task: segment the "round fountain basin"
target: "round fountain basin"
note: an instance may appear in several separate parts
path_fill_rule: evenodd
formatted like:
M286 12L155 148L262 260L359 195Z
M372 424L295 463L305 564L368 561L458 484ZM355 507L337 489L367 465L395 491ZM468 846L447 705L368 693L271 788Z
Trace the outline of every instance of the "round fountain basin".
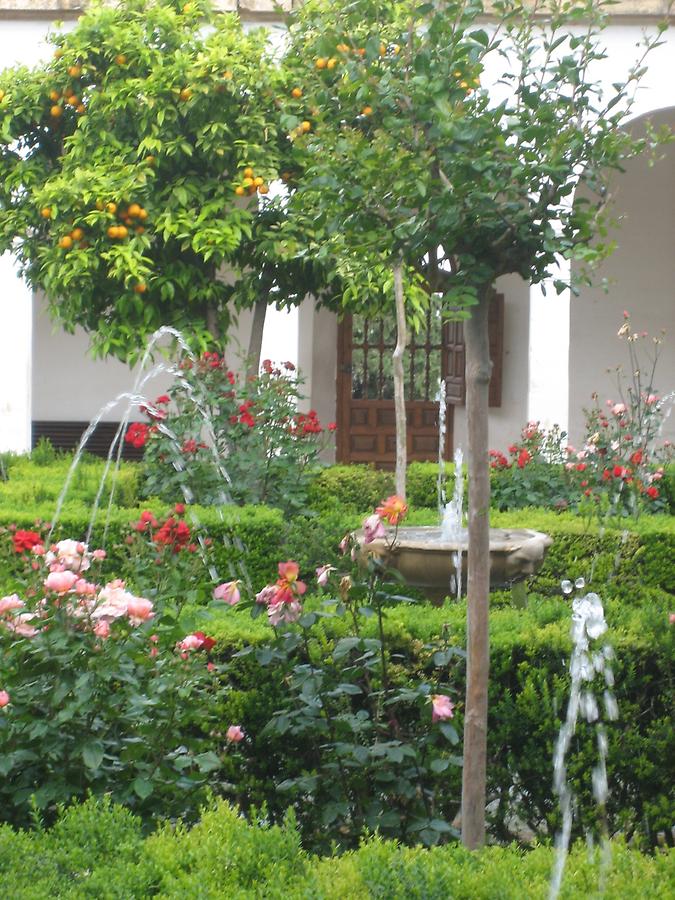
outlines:
M408 526L399 528L396 541L391 547L382 539L365 544L362 532L357 535L361 549L361 556L376 555L388 567L397 569L408 584L424 591L432 600L437 601L452 593L451 580L456 573L456 554L461 552L462 583L465 592L467 576L467 558L468 536L464 529L457 540L449 540L443 536L441 527L435 526ZM543 533L528 529L490 529L490 550L489 554L490 582L492 588L508 586L536 573L541 567L546 552L553 539Z

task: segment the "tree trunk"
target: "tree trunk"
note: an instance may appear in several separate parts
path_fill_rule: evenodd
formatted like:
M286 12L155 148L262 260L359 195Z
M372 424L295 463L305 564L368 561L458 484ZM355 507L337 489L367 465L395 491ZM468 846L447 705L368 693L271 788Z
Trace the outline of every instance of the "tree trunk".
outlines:
M405 498L406 492L407 446L407 427L405 403L405 391L403 358L407 342L405 310L402 271L402 264L398 263L393 267L397 328L397 342L393 354L393 370L396 434L396 454L395 487L397 496Z
M481 847L485 840L486 772L489 657L489 504L490 500L488 428L489 383L491 371L488 331L490 286L479 291L479 304L471 309L471 318L464 322L466 362L466 399L468 443L469 506L468 529L467 646L467 673L464 730L462 804L462 842L469 850Z
M259 369L263 335L267 308L267 301L263 299L259 299L255 304L248 349L247 358L247 376L254 377L258 375Z
M209 306L206 310L206 325L211 335L217 344L220 340L220 329L217 314L214 308Z

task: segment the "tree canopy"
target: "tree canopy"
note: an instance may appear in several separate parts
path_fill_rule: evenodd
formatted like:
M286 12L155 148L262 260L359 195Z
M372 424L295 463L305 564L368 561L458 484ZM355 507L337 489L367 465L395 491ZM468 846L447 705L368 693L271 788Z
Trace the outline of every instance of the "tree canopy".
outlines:
M274 243L267 240L275 223L268 187L284 170L290 143L279 123L277 92L282 74L269 50L267 34L261 29L246 31L236 15L212 13L206 2L177 3L172 0L130 0L115 6L92 5L71 32L56 33L54 58L44 65L1 73L0 77L0 250L13 249L31 286L45 292L52 316L69 331L79 324L92 334L96 352L130 358L141 349L148 335L163 323L187 329L198 343L227 328L233 308L249 303L258 268L274 258ZM290 268L297 295L304 296L306 269L296 260ZM273 276L265 281L265 290L279 289ZM224 265L233 275L219 277Z

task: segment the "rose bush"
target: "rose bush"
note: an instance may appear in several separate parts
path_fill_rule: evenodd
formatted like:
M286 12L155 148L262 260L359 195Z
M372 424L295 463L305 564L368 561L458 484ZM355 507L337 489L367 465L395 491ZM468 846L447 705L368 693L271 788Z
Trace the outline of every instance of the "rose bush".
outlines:
M224 739L214 734L213 700L219 689L218 673L208 659L214 642L206 634L186 636L178 620L184 596L163 597L155 588L152 599L139 595L123 580L99 578L106 554L70 538L45 547L43 531L17 530L3 538L12 541L17 560L16 592L0 598L0 776L1 818L16 825L27 825L35 808L49 822L59 804L91 794L108 794L148 817L195 813L208 785L220 767Z
M585 433L580 450L566 444L566 434L555 427L548 431L537 422L527 423L519 441L508 448L509 457L497 450L490 450L493 502L500 509L512 509L527 506L552 506L558 509L572 508L585 513L596 513L602 516L636 517L643 511L657 512L667 509L667 498L662 495L660 482L664 475L664 466L673 458L673 448L668 441L658 441L671 398L661 397L655 386L655 377L662 338L633 330L629 313L624 311L624 319L617 336L627 342L630 370L628 376L620 365L616 370L619 400L609 399L601 407L597 394L593 394L594 406L585 410Z
M412 601L397 592L398 573L387 571L375 556L363 555L356 569L341 571L330 565L318 567L315 580L320 596L305 603L307 587L294 560L279 564L277 581L264 587L254 598L241 600L255 618L265 613L274 631L269 643L244 647L234 657L252 656L270 678L284 686L280 702L270 721L255 735L250 750L243 741L239 760L241 776L270 743L281 740L286 748L297 745L301 768L277 772L274 788L289 797L306 840L314 847L326 847L336 841L342 846L355 846L366 831L379 831L411 843L436 844L458 834L452 824L460 799L448 791L448 769L462 764L456 750L460 735L452 722L455 709L453 679L454 667L462 664L463 651L450 645L443 636L428 647L433 676L411 683L405 661L386 640L384 624L389 608ZM387 498L363 524L366 543L381 533L391 545L396 539L396 529L408 512L405 503L396 496ZM347 559L359 557L358 543L350 533L341 544ZM364 622L372 617L377 623L377 637L364 635ZM246 778L232 773L231 780L246 783ZM238 796L244 808L249 804L245 795ZM393 533L386 530L385 523L395 526Z
M150 422L130 424L125 439L135 447L145 447L146 493L169 500L179 497L205 505L224 502L226 496L238 503L266 503L291 512L305 506L310 473L316 465L324 440L336 426L331 422L325 430L313 409L306 413L297 412L301 397L294 364L287 362L277 366L264 359L259 376L244 378L237 376L217 352L207 352L198 359L186 358L181 363L179 376L170 390L144 410Z

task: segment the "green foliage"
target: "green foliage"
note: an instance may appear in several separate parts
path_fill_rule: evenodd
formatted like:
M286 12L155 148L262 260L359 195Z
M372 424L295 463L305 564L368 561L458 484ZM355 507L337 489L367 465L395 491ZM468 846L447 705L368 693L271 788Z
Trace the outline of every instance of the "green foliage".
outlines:
M571 651L569 605L562 598L548 599L534 594L526 611L494 604L491 614L491 666L488 765L488 794L495 799L490 817L490 830L499 840L520 838L523 825L540 838L550 837L560 822L551 786L553 746L566 709L570 686L566 663ZM610 797L608 807L610 830L641 834L648 843L655 843L658 830L667 830L671 788L663 764L675 750L669 708L672 689L673 629L667 626L672 596L659 590L633 590L630 604L615 584L600 591L610 629L607 638L615 653L614 668L620 719L608 725ZM209 632L234 654L228 661L228 678L233 690L223 699L222 720L241 723L251 739L241 746L242 757L233 761L227 778L244 809L265 802L272 820L279 821L290 798L284 793L270 792L269 785L286 779L306 779L318 769L308 736L294 737L291 725L280 735L266 727L276 710L295 708L289 679L267 677L271 668L279 673L287 671L276 656L264 665L256 653L236 654L248 645L261 651L269 642L269 625L235 610L209 621ZM383 631L397 685L414 691L420 682L450 681L453 695L462 698L464 674L459 656L437 669L434 657L439 640L462 647L465 641L466 611L464 603L437 608L420 604L387 606L383 618ZM580 816L575 825L578 835L597 826L590 774L597 761L597 746L593 730L581 725L570 756L571 787L580 799ZM313 628L311 660L316 667L319 656L327 674L335 667L330 650L351 634L348 621L322 618ZM307 839L316 847L312 820L318 811L299 797L297 818ZM459 802L460 772L451 766L443 773L445 803ZM360 637L375 644L380 638L377 616L362 622ZM319 615L326 611L319 600L308 600L305 610ZM455 724L461 734L462 711L460 702ZM318 789L307 780L305 798ZM414 719L403 716L404 728L412 727ZM323 791L338 789L331 782Z
M311 847L356 846L364 833L378 831L385 835L433 846L458 834L450 823L456 814L457 798L447 795L448 769L462 764L454 748L460 741L457 728L447 720L453 718L454 668L465 653L441 637L425 646L438 671L419 681L415 678L406 653L383 629L388 610L414 601L400 594L400 586L385 585L383 579L393 576L372 558L362 573L325 572L327 586L320 602L304 612L300 601L306 585L296 580L297 563L280 564L277 584L266 589L273 596L265 601L260 594L252 608L252 618L258 619L264 602L274 631L268 642L251 644L236 652L237 660L252 654L263 671L271 669L285 687L271 716L256 738L294 746L301 755L290 770L284 767L275 779L275 792L291 801L306 843ZM363 632L371 618L378 626L367 638Z
M91 800L62 811L57 825L50 831L23 833L0 826L0 890L17 900L40 900L45 897L74 898L96 897L119 898L160 896L167 898L201 897L211 899L263 896L272 900L302 900L310 896L319 900L403 900L411 897L426 900L537 900L546 894L554 861L552 848L540 846L529 852L493 846L472 853L455 844L428 849L402 847L378 837L369 838L358 850L341 855L311 856L302 851L292 817L280 826L270 826L263 818L250 824L235 809L221 802L212 805L192 829L164 827L143 838L138 820L107 801ZM645 855L616 839L611 846L611 864L605 875L603 896L615 900L641 895L665 897L674 875L675 857L672 851ZM580 844L572 846L561 893L562 900L593 896L602 876L599 854Z
M607 91L588 75L605 57L601 34L611 6L589 0L574 6L546 3L531 10L515 0L499 3L500 28L489 33L481 26L482 2L453 2L436 5L404 0L383 4L362 0L343 5L318 0L301 5L289 19L290 50L284 65L303 90L301 109L311 112L311 130L293 137L305 170L290 203L294 212L289 231L307 221L305 240L315 254L339 261L357 256L366 273L401 260L408 284L407 299L414 308L419 301L413 289L423 283L431 294L442 295L448 316L475 305L479 292L501 275L515 273L536 283L549 273L558 253L589 264L612 251L603 228L606 178L646 146L620 129L631 109L634 88L644 71L644 54L627 69L626 77ZM496 104L483 75L489 71L509 87ZM589 199L569 201L579 179L589 187ZM644 38L644 53L659 42L660 30ZM353 283L360 282L367 296L368 274L354 273ZM290 124L299 104L287 100ZM579 20L585 21L583 36L573 30Z
M128 430L126 440L138 447L145 445L144 469L146 494L170 501L179 498L206 506L231 501L240 504L266 503L290 513L302 510L306 503L307 485L327 435L313 409L306 413L297 412L302 400L300 382L290 361L277 367L265 359L260 374L237 377L218 353L208 352L196 359L185 356L179 366L178 375L166 394L155 400L155 407L146 410L151 424L134 423Z

